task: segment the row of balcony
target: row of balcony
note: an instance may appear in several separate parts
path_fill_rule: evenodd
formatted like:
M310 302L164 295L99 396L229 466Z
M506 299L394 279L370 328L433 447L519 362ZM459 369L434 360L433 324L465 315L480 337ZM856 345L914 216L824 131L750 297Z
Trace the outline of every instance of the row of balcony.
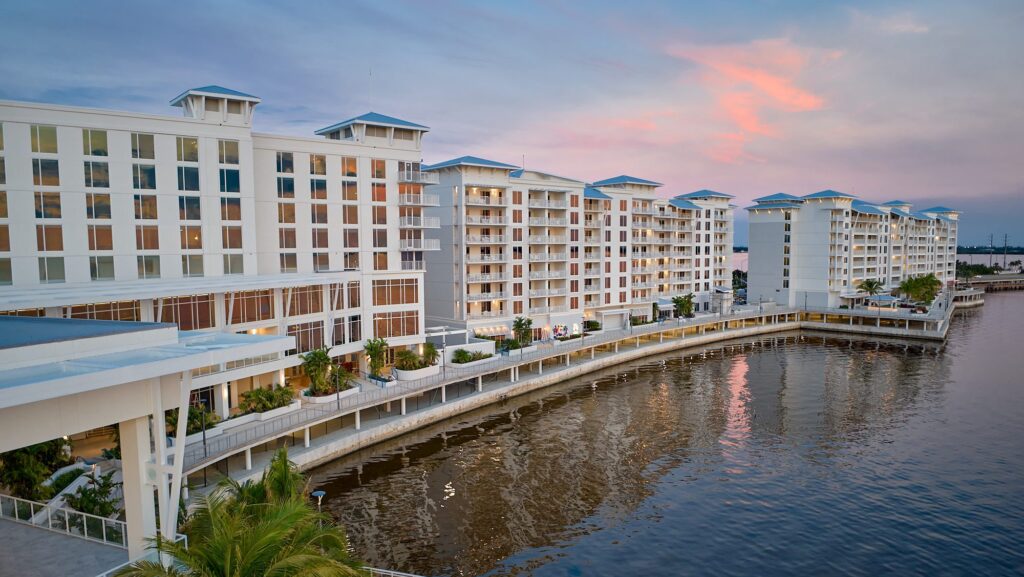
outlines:
M566 253L529 253L529 260L532 262L555 261L564 261L568 258Z
M423 228L436 229L440 228L440 220L438 217L420 216L404 216L399 219L399 227L408 228Z
M426 250L431 251L436 250L440 250L440 239L400 239L400 250Z
M399 206L426 206L435 207L440 206L439 196L434 194L399 194Z

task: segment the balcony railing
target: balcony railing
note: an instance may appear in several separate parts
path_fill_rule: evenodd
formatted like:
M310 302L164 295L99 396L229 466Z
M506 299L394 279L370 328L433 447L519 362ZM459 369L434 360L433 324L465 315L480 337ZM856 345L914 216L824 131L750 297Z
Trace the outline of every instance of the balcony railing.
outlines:
M399 206L440 206L439 196L434 194L399 194Z
M467 318L472 319L497 318L507 316L506 312L502 310L497 311L471 311L467 313Z
M474 283L487 282L499 282L508 280L508 276L507 273L488 273L484 274L467 274L466 278L466 282Z
M567 237L563 236L537 235L532 235L527 238L530 243L541 244L565 244L567 241Z
M563 288L553 288L551 289L545 289L529 290L529 296L532 297L563 296L567 294L567 289Z
M531 226L566 226L567 220L563 218L546 218L537 217L528 219Z
M439 174L435 172L426 172L414 170L401 170L398 174L399 182L405 183L428 184L439 184Z
M425 270L425 264L423 260L402 260L401 263L401 270Z
M440 250L440 239L400 239L400 250Z
M564 261L567 257L567 253L531 253L528 259L532 262L555 261Z
M565 209L569 205L564 201L536 200L532 199L528 201L528 206L531 208L544 208Z
M468 302L503 299L507 297L507 293L503 291L499 291L497 292L492 292L468 294L466 298Z
M505 225L508 220L503 217L493 217L471 216L465 216L465 223L469 225Z
M582 260L589 261L598 261L602 258L601 254L597 253L585 253Z
M508 203L506 197L492 196L467 195L464 197L466 205L495 206L504 206Z
M62 534L114 546L123 549L127 549L127 538L126 523L121 521L6 495L0 494L0 518L50 530Z
M405 216L399 218L399 224L401 227L414 228L428 228L435 229L440 228L440 221L439 217L427 217Z
M585 237L583 241L584 245L591 246L600 246L602 242L600 238L596 237Z
M471 263L480 263L503 262L507 261L508 257L506 254L480 254L476 255L466 255L466 262Z
M543 279L553 279L566 278L566 271L531 271L529 274L529 278L534 280Z
M507 237L504 235L466 235L466 242L474 244L503 244L507 242Z

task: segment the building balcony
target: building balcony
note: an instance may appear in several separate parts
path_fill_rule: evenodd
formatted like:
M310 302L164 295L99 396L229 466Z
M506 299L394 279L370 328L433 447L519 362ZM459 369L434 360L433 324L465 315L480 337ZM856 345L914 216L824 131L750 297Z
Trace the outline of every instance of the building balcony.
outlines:
M467 313L467 319L482 319L499 318L507 316L507 313L503 310L496 311L471 311Z
M550 226L563 227L567 225L567 220L563 218L544 218L536 217L529 219L529 225L534 226Z
M425 262L422 260L402 260L401 263L401 270L407 270L420 271L425 270Z
M603 256L599 253L585 253L583 256L583 260L588 261L600 261Z
M425 250L429 251L440 250L440 239L400 239L400 250Z
M399 194L399 206L426 206L435 207L440 206L439 196L432 194Z
M399 218L399 226L405 228L415 228L438 229L440 228L440 221L439 217L427 217L405 216Z
M466 235L466 244L503 244L507 242L508 237L504 235Z
M602 291L602 287L598 284L585 284L583 287L583 293L597 293Z
M568 307L563 305L564 306L549 306L531 307L527 310L529 314L538 314L559 313L568 311Z
M564 236L538 235L532 235L528 237L528 242L536 244L566 244L568 238Z
M558 201L544 200L530 199L528 202L528 207L535 208L567 209L568 205L565 201Z
M414 170L401 170L398 174L398 180L402 183L427 184L439 184L439 174L436 172L426 172Z
M565 270L559 271L531 271L528 277L532 280L557 279L566 278L567 274Z
M504 206L508 203L506 197L496 196L466 195L464 201L466 205L483 206Z
M631 208L633 214L642 215L653 215L655 212L653 207L641 206L635 206Z
M484 292L465 295L468 302L492 300L498 300L506 298L507 293L503 291L498 291L496 292Z
M468 225L503 225L507 224L507 219L503 217L497 217L489 216L491 217L477 216L465 216L465 223Z
M483 273L481 274L467 274L465 282L474 283L499 282L508 281L508 273Z
M557 296L563 296L567 294L567 289L563 288L552 288L550 289L544 289L530 290L528 295L532 298L540 297Z
M564 261L567 257L567 253L531 253L528 259L532 262L555 261Z
M600 246L602 242L599 237L585 237L582 243L586 246Z
M465 259L467 263L498 263L505 262L509 259L507 254L479 254L475 255L467 255Z

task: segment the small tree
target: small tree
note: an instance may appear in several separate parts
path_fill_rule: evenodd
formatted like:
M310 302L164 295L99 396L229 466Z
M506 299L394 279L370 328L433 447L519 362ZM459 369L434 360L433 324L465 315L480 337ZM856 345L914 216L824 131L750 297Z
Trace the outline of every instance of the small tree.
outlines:
M513 332L516 341L524 347L528 346L532 341L532 319L525 317L519 316L514 319L512 327Z
M302 366L304 374L310 379L310 393L315 396L320 396L328 393L328 378L332 365L332 361L330 356L326 347L319 347L299 356L303 362Z
M437 364L439 357L439 353L436 347L433 343L427 342L423 344L422 351L423 349L422 356L421 354L425 366L431 366Z
M332 384L332 392L338 392L347 390L351 388L354 375L347 369L343 366L339 365L335 365L331 373L330 379Z
M689 317L693 316L693 302L694 296L691 292L686 295L680 295L672 298L672 300L676 315L682 317Z
M657 321L659 317L660 310L657 302L652 302L652 321Z
M71 462L65 455L64 447L70 444L62 439L57 439L0 454L0 484L8 488L14 496L32 500L40 500L50 498L50 488L40 485L55 470Z
M405 371L410 371L422 368L422 362L420 356L413 351L406 349L396 351L395 356L395 368Z
M368 358L370 374L375 377L380 377L384 366L388 347L387 341L382 338L368 339L364 345L364 351Z
M876 295L882 291L883 287L883 283L876 279L870 278L861 281L856 288L867 293L872 296Z

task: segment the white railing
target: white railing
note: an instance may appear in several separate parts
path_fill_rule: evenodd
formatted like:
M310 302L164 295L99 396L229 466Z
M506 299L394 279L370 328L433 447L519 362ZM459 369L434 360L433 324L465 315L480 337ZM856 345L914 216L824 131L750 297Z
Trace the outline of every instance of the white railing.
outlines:
M401 250L440 250L440 239L401 239L400 244Z
M504 311L477 311L475 312L469 312L467 316L471 319L490 318L496 318L506 316L508 314Z
M532 297L559 296L567 295L567 289L563 288L555 288L551 289L545 289L529 290L529 296Z
M600 238L594 237L585 237L583 243L584 245L589 246L600 246L602 242Z
M528 206L531 208L549 208L562 209L567 208L568 204L564 201L532 200L534 199L528 200Z
M489 244L503 244L507 241L507 237L504 235L466 235L466 243Z
M465 195L465 204L470 205L499 206L503 206L507 205L505 197L493 197L473 195Z
M551 279L566 278L566 271L534 271L529 273L529 279Z
M564 261L567 257L566 253L530 253L529 260L534 262L551 261Z
M527 238L530 243L557 244L565 244L568 238L564 236L536 235L532 235Z
M508 275L505 273L488 273L486 274L468 274L466 277L466 282L489 282L504 281L508 279Z
M535 226L564 226L567 224L567 220L563 218L529 218L529 224Z
M432 194L399 194L399 206L440 206L439 196Z
M425 228L440 228L440 221L439 217L424 217L406 216L404 217L400 217L399 221L400 227Z
M585 253L583 257L583 260L588 261L597 261L601 260L602 256L600 254L586 253Z
M403 260L401 263L401 270L425 270L425 266L424 261L420 260L413 261Z
M502 225L506 224L506 219L503 217L488 217L466 216L465 219L465 223L471 225Z
M478 293L468 294L466 298L469 302L477 301L490 300L503 299L507 296L505 292L489 292L485 293Z
M414 170L400 170L398 174L399 182L407 183L430 184L439 184L439 174L435 172L426 172Z
M408 573L368 567L363 567L363 571L368 573L370 577L421 577L421 576Z
M10 496L0 494L0 519L5 519L71 536L125 549L127 545L126 523L121 521Z
M503 262L507 260L507 255L503 254L479 254L477 255L468 255L465 262L472 263Z

